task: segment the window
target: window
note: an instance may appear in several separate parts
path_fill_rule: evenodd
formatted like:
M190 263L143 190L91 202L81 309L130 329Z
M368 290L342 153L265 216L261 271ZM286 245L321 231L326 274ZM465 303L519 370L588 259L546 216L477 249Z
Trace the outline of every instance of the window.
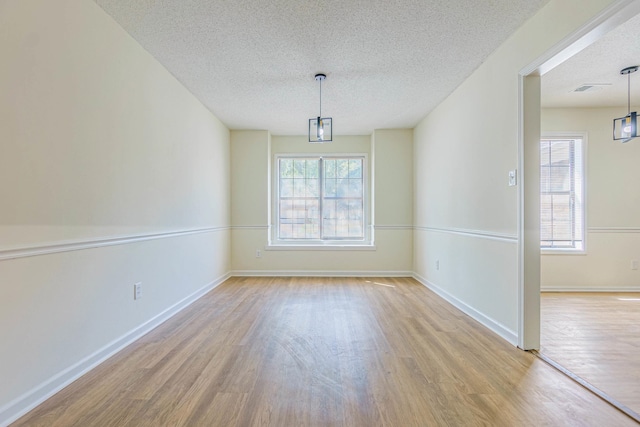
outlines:
M364 243L366 234L365 229L365 190L366 180L364 155L357 156L280 156L276 158L277 180L276 201L276 226L275 234L276 240L282 243L323 244L330 242L343 243Z
M551 250L580 252L585 250L584 189L585 185L583 160L584 142L584 137L575 137L560 136L540 139L540 222L541 250Z

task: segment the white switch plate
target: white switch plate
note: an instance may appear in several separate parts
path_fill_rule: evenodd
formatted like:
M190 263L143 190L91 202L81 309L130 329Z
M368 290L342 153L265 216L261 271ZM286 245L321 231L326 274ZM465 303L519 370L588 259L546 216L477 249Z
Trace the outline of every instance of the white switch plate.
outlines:
M141 287L142 283L140 282L134 284L134 300L137 300L141 298Z
M631 269L634 270L638 270L639 265L638 260L632 260L631 263Z
M511 186L516 186L517 184L517 170L510 170L508 174L508 185Z

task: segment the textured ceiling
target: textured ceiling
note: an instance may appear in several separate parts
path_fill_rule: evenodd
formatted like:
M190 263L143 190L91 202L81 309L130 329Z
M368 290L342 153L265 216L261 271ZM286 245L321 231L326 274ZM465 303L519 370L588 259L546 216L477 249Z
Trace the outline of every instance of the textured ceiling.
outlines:
M94 0L231 129L267 129L277 135L303 135L307 133L308 119L317 115L319 107L319 87L313 76L320 71L328 76L322 86L323 98L322 113L334 119L334 134L368 134L378 128L411 128L450 93L469 75L512 33L549 0L351 0L329 1L293 0Z
M629 66L640 65L640 15L637 15L607 34L603 37L574 56L547 73L542 78L542 107L623 107L627 108L627 76L620 75L620 70ZM630 75L632 105L640 105L640 71ZM600 84L596 89L583 92L573 92L578 86Z

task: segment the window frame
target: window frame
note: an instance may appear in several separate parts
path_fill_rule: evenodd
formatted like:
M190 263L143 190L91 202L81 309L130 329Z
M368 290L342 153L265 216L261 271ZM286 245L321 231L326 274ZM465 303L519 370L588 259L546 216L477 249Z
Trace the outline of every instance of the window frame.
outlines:
M538 145L540 153L540 145L542 141L554 140L565 140L570 139L581 140L581 161L580 165L582 170L582 190L580 194L582 201L582 248L557 248L541 247L542 235L539 236L540 252L543 255L587 255L587 238L588 234L587 219L587 190L588 186L587 177L587 158L588 136L586 132L573 132L555 131L553 132L541 132L540 141ZM542 188L539 188L539 197L542 197ZM542 166L540 157L538 161L539 168ZM539 186L541 183L541 178L539 178ZM540 213L542 208L540 205Z
M368 153L338 152L328 153L278 153L273 155L271 193L271 200L273 216L273 220L270 226L269 241L267 249L274 250L287 250L293 248L305 250L341 250L375 250L370 222L372 201L372 186L369 175L369 158ZM363 211L363 239L352 239L325 240L319 239L280 239L279 234L280 208L280 172L279 168L281 159L346 159L353 158L362 159L362 171L363 191L362 195ZM323 197L324 191L323 183L321 183L320 192L320 197Z

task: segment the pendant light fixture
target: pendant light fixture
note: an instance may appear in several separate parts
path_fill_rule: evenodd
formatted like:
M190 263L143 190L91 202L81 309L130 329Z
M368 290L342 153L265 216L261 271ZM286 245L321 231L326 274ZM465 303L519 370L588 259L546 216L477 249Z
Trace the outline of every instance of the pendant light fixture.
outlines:
M631 66L620 71L620 74L628 76L628 114L624 117L614 119L613 124L613 140L621 140L625 143L638 136L637 119L637 112L630 112L630 75L638 70L639 66Z
M332 141L332 118L328 117L322 117L322 81L326 79L326 75L321 73L315 75L315 80L319 82L320 88L320 108L319 115L315 118L309 119L309 143L324 143Z

